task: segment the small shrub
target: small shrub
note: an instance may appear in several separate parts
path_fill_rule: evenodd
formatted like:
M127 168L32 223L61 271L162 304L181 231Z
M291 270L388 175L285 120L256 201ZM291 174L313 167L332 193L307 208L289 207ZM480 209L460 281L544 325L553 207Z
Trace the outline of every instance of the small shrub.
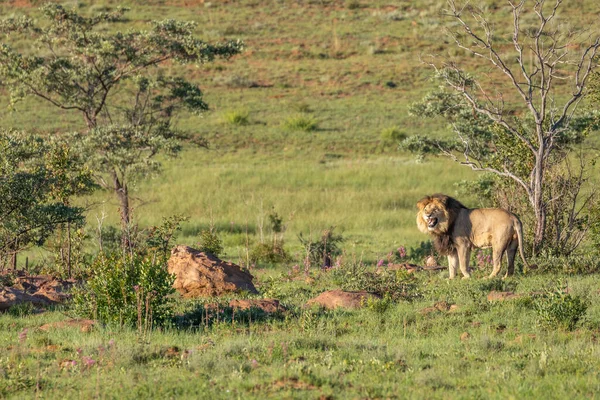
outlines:
M275 263L285 262L285 261L289 260L289 256L283 247L283 243L279 242L274 242L272 243L259 243L251 250L250 255L250 261L254 263L258 262Z
M380 299L372 297L367 298L365 303L366 308L376 313L380 314L384 314L389 308L393 302L392 298L388 295L387 295Z
M346 3L346 8L350 10L355 10L361 8L361 6L360 1L356 0L347 0Z
M17 304L13 306L8 309L8 314L9 314L15 317L24 317L28 315L34 314L36 311L35 306L30 302L25 302L23 303Z
M391 128L386 128L382 130L380 134L380 138L383 142L388 143L399 143L405 139L406 139L407 135L398 128L396 127L389 127Z
M290 117L284 121L283 125L285 129L290 130L297 130L307 132L313 131L317 129L318 123L316 119L312 117L304 115L297 115Z
M301 232L298 236L298 238L305 251L305 264L313 267L317 266L330 267L332 258L340 254L339 244L344 240L342 236L334 234L334 227L331 227L323 231L320 238L315 241L305 238Z
M529 264L537 266L537 271L541 273L555 273L560 272L568 274L590 274L600 272L600 258L598 258L597 254L573 254L569 256L557 256L545 252L536 257L528 260Z
M357 265L354 263L342 265L342 266L333 270L333 276L334 282L344 290L363 290L377 294L388 300L395 301L402 299L409 300L419 296L416 278L411 274L404 270L392 270L384 269L378 272L368 271L366 267L361 263Z
M301 102L293 105L293 109L298 112L303 114L312 112L312 110L308 104L304 102Z
M225 122L231 125L243 126L249 124L249 112L245 110L234 110L226 112L223 116Z
M427 257L434 254L433 243L430 241L422 241L419 245L415 247L411 247L408 252L408 259L414 262L419 263L423 262Z
M161 324L165 322L172 316L173 309L172 300L167 296L175 292L172 286L175 277L167 272L165 259L144 258L135 255L131 257L111 256L100 255L93 263L91 269L94 273L83 287L75 289L74 296L75 312L82 317L97 319L102 322L121 326L128 325L134 326L137 322L138 328L151 326L155 323Z
M555 290L557 291L547 293L534 300L534 308L538 314L539 322L544 325L551 327L558 327L569 330L573 330L586 313L588 305L578 296L574 296L567 294L562 290Z
M210 253L217 257L222 254L224 247L221 239L218 235L214 230L210 229L211 230L203 230L200 235L199 246L199 250L208 253Z

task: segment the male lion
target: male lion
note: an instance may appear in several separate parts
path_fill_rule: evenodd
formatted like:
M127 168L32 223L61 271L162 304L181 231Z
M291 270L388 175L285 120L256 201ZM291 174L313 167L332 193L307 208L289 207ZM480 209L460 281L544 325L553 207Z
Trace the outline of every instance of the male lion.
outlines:
M458 265L465 279L470 277L469 259L472 247L483 248L492 247L493 257L493 270L489 277L494 277L499 273L503 254L507 252L508 264L508 270L505 277L514 274L514 259L518 247L524 264L528 268L523 252L522 225L518 217L506 210L495 208L469 209L454 198L441 194L423 197L417 204L418 211L417 218L417 224L420 231L431 234L435 248L440 254L448 256L449 270L449 278L454 279Z

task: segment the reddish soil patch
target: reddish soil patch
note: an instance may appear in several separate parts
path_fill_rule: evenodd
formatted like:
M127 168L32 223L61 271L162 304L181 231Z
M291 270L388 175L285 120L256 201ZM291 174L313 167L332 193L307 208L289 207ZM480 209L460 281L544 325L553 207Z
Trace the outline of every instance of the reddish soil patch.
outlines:
M518 294L511 292L510 292L491 291L487 296L487 300L491 302L500 301L511 300L519 298L523 296L522 294Z
M331 290L322 293L318 296L308 301L305 306L309 307L314 305L318 305L327 309L344 308L355 309L363 307L366 301L371 298L380 300L381 296L365 291L353 291Z

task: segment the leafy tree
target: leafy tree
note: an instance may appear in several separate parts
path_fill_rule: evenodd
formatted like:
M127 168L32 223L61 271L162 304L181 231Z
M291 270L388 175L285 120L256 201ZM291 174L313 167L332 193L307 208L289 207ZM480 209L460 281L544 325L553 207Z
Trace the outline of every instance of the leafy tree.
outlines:
M575 113L585 94L591 73L597 65L600 36L583 34L581 30L569 29L560 23L558 16L561 0L548 4L545 0L508 2L512 25L507 33L502 24L493 25L482 10L472 5L458 6L454 0L449 0L446 15L455 21L449 33L455 45L478 60L472 70L486 65L485 73L470 73L455 60L438 61L434 58L429 64L443 83L443 88L427 96L413 111L419 115L442 116L450 121L456 137L450 140L433 140L423 137L408 138L402 145L406 148L423 153L434 153L447 156L475 170L488 172L500 179L510 181L525 194L534 216L534 250L541 247L548 232L548 213L556 199L551 196L551 173L556 174L575 144L582 142L593 121L593 116L582 116ZM575 190L574 206L581 186L576 186Z
M47 142L38 137L21 132L2 129L0 133L0 257L5 264L8 257L13 256L13 267L18 252L32 244L42 245L58 225L66 223L79 223L83 221L83 208L70 206L69 197L90 191L94 185L90 171L83 167L80 159L70 151L65 144Z
M157 171L159 165L153 158L158 153L177 154L181 148L180 143L183 136L172 127L171 119L178 109L185 108L195 113L208 109L198 87L182 78L163 76L164 67L173 63L186 64L201 64L212 61L217 57L229 57L240 52L243 45L238 41L230 41L218 44L209 44L196 38L193 34L196 23L170 20L152 22L149 30L113 31L124 21L125 7L87 17L57 4L47 4L39 8L46 22L41 25L27 17L9 18L0 22L0 32L16 36L23 35L34 42L35 54L21 54L7 44L0 46L0 78L9 89L13 106L26 96L34 96L62 109L80 113L86 129L81 135L82 145L99 173L98 182L115 193L119 199L122 225L125 231L130 223L129 180Z

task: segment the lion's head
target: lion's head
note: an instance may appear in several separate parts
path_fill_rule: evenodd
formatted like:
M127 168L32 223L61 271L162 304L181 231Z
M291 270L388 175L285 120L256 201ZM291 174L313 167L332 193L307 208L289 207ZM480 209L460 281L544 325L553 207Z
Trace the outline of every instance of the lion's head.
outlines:
M417 223L419 230L425 233L429 233L435 235L443 235L448 234L460 209L465 208L460 202L448 196L441 194L435 194L430 196L426 196L417 203L418 212L417 217Z

